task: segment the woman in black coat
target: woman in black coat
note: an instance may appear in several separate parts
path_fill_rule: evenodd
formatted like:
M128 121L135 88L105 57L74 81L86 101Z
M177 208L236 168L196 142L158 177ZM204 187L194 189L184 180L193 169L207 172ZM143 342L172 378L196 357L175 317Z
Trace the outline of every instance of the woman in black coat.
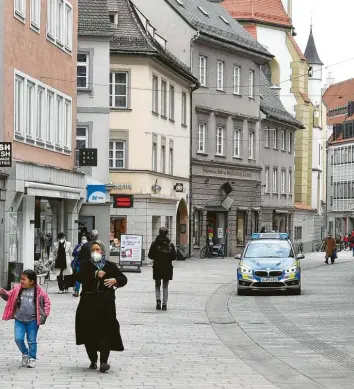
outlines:
M90 369L97 369L98 351L100 352L100 372L107 372L110 368L108 361L110 351L123 351L124 349L120 333L120 326L116 316L115 293L116 288L124 287L127 283L127 278L118 268L115 264L105 260L105 251L104 246L100 241L91 243L90 248L91 256L91 260L82 263L80 271L76 276L77 281L82 284L82 289L80 301L76 313L76 344L80 345L84 344L89 358L91 362Z

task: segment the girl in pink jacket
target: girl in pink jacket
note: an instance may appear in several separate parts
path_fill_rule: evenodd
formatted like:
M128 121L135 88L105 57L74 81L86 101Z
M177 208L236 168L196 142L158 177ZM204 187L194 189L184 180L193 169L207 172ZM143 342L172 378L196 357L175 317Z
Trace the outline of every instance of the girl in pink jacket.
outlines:
M50 308L51 304L47 293L37 285L37 274L32 270L25 270L21 276L21 284L16 286L10 291L0 288L0 296L7 302L2 319L7 320L15 319L15 341L22 354L22 361L21 365L30 368L35 368L36 364L37 344L37 334L40 325L45 324L46 320L50 313ZM28 348L25 343L25 334L27 337Z

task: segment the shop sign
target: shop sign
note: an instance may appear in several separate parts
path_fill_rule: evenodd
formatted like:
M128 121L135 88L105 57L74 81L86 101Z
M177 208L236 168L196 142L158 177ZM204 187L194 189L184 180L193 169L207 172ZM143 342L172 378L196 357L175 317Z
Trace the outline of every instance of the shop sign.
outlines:
M203 173L210 174L217 176L230 176L240 178L252 178L252 172L248 171L219 168L215 168L203 167Z
M136 266L141 267L142 263L142 256L143 236L139 235L121 234L120 258L120 267L129 266Z
M183 188L184 190L183 185L183 183L176 183L175 187L175 191L179 193L183 193Z
M134 198L134 196L132 195L113 195L113 208L133 208Z
M132 189L132 184L115 184L115 189Z
M79 154L79 166L83 167L87 166L96 167L97 165L97 148L83 148L78 150Z
M10 142L0 142L0 167L11 167L12 165L12 143Z
M217 232L218 238L218 239L222 239L224 235L223 228L218 228Z
M87 203L91 203L98 204L106 203L106 189L105 185L87 185Z

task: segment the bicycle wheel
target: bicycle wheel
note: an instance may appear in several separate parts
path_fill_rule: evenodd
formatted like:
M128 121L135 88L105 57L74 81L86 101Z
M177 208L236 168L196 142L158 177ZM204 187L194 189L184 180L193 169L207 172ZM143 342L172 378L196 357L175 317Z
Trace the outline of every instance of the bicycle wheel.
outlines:
M208 249L207 257L209 258L213 258L213 249L214 248L210 247Z
M205 247L201 249L200 254L200 258L203 259L206 257L207 253L207 247Z

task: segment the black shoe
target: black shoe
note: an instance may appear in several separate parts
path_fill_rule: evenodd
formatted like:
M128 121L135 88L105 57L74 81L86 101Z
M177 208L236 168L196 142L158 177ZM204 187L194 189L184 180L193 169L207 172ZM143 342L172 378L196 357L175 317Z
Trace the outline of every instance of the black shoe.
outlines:
M326 264L328 264L328 261L325 261Z
M161 300L157 300L156 304L156 308L157 310L161 310Z
M167 311L167 304L163 304L162 306L162 310L165 311Z
M91 365L90 363L89 369L94 370L98 369L97 368L97 363L95 362L91 362Z
M107 372L110 368L110 365L107 363L102 363L100 367L100 372L103 373Z

